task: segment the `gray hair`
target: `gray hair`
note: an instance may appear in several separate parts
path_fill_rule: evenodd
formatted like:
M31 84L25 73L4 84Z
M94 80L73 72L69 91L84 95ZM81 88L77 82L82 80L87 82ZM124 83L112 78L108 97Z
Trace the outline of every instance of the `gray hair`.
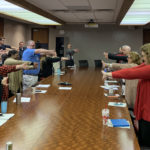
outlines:
M122 48L122 49L126 50L131 51L131 47L127 45L123 45Z
M33 44L34 41L33 40L29 40L28 42L27 40L27 46L30 46L32 42Z

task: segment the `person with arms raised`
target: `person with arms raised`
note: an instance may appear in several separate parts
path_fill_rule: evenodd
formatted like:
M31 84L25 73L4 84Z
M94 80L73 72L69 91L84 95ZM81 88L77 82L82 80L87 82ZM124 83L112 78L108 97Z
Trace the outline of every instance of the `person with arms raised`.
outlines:
M37 68L35 69L28 70L24 70L23 75L23 89L27 89L26 88L34 86L38 81L38 75L40 71L40 56L43 55L56 55L56 54L55 50L38 49L35 49L35 42L33 40L29 40L27 43L27 49L23 52L22 59L24 61L31 61L38 64Z
M140 145L145 146L149 146L150 148L150 141L149 143L150 135L150 43L149 43L142 46L141 49L142 56L144 63L136 67L125 69L124 69L117 71L107 73L103 71L102 70L103 78L109 77L118 78L122 78L131 80L135 79L139 79L137 90L136 100L134 108L134 114L136 118L135 125L138 131L138 137Z

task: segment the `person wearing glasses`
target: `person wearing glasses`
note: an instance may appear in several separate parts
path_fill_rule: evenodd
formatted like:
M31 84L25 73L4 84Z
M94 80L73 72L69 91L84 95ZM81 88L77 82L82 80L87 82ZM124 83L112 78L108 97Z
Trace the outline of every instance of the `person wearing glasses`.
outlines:
M106 63L103 61L102 60L103 68L104 68L108 67L114 70L120 70L125 68L129 68L137 66L141 64L141 59L140 55L136 52L133 51L131 52L127 55L128 57L128 63L124 64L115 63L109 64L111 63ZM138 81L139 80L125 80L125 98L127 102L128 106L128 109L129 107L132 111L134 108L135 101L136 97L136 93L138 92L136 92Z

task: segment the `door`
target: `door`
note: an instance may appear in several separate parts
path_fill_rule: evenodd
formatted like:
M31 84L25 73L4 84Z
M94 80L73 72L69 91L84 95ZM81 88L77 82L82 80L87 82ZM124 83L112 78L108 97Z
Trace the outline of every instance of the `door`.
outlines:
M64 37L56 37L56 48L57 56L62 57L64 56Z
M4 35L4 19L2 18L0 18L0 37L3 37Z
M41 48L48 49L49 34L49 29L47 28L32 28L32 41L33 39L36 43L36 48Z
M143 44L150 43L150 29L143 29Z

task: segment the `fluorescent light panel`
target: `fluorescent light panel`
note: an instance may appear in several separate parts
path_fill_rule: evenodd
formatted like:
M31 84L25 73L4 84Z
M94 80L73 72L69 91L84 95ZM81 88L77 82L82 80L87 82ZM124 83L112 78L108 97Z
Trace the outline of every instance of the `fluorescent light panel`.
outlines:
M144 25L150 22L150 0L135 0L131 7L130 8L121 22L120 25Z
M0 0L0 13L6 15L14 17L20 19L31 22L42 25L60 25L60 24L52 20L42 16L30 11L16 5L11 3L4 0Z

